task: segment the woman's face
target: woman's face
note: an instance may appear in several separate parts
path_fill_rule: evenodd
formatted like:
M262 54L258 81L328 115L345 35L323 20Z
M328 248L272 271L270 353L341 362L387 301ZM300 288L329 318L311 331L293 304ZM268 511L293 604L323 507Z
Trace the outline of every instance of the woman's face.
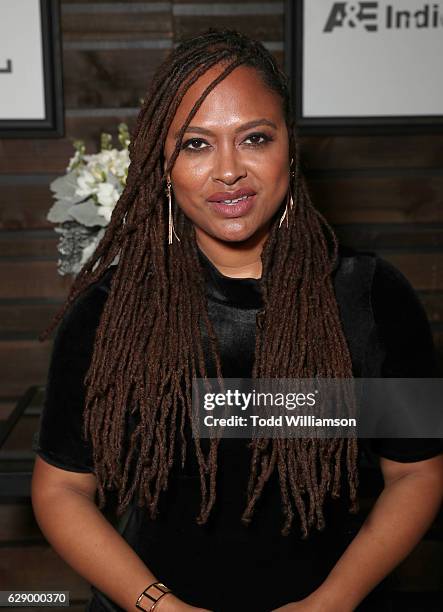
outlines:
M182 147L171 174L172 187L175 200L195 227L197 240L204 234L205 243L209 240L231 242L244 241L259 235L267 235L270 221L286 197L289 181L288 136L281 98L264 84L258 72L250 67L240 66L233 71L210 92L193 118L183 138ZM169 129L164 150L166 164L174 151L177 135L193 106L204 90L223 70L223 66L218 65L206 72L186 92Z

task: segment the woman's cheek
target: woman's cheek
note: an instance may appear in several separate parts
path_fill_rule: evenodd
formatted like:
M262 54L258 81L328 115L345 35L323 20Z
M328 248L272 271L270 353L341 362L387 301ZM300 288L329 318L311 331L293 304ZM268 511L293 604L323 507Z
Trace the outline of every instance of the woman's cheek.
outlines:
M207 162L194 160L184 160L179 164L177 159L176 165L173 170L172 177L173 181L180 185L182 189L194 190L196 186L206 179L210 170L210 168Z

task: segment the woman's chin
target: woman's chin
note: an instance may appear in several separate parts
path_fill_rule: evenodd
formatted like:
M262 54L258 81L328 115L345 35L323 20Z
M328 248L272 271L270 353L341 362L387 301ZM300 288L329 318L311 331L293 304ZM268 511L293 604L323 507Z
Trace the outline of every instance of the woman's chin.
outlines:
M258 230L258 228L254 227L244 219L239 217L240 218L233 218L226 220L221 224L214 228L213 236L222 241L231 242L240 242L250 239Z

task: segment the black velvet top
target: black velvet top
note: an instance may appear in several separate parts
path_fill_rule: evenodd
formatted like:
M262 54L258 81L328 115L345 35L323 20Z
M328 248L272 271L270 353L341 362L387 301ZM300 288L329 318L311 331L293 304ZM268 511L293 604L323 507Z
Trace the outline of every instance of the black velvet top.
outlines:
M291 535L280 535L283 517L277 469L273 473L258 502L250 525L246 527L239 521L244 509L250 462L249 440L222 438L219 446L216 501L207 524L199 527L195 522L200 506L200 482L196 460L189 444L184 471L178 463L173 467L169 487L160 499L160 516L152 521L143 508L132 505L119 527L123 536L155 575L187 603L219 612L264 612L307 596L322 583L355 533L358 521L348 513L345 500L327 501L325 508L326 528L321 532L313 531L308 540L301 540L295 520ZM391 264L375 256L342 250L333 276L334 286L344 331L352 357L353 375L359 377L422 377L437 376L436 361L430 328L422 305L407 279ZM93 472L91 447L81 440L81 424L84 401L83 379L89 365L95 332L109 289L112 267L100 281L86 291L71 308L60 325L54 343L39 436L35 450L45 461L59 468L79 472ZM255 342L255 318L262 305L259 279L226 277L199 251L205 274L209 313L219 341L224 377L251 377ZM401 462L419 461L436 455L442 451L440 440L395 439L389 440L361 440L359 444L359 464L379 455ZM88 610L121 610L104 595L95 589ZM343 490L346 498L347 484L343 479Z

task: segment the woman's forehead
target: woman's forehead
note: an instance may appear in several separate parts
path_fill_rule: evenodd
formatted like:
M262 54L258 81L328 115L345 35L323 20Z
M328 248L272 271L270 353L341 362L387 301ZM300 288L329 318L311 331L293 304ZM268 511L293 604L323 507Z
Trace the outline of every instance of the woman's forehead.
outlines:
M281 97L266 85L258 71L252 67L246 66L239 66L220 82L215 87L207 96L193 118L190 124L207 127L226 126L238 120L244 122L262 117L266 117L275 121L283 120L283 109ZM222 73L226 66L217 65L206 72L189 88L179 106L171 126L173 130L182 125L197 101L209 84Z

